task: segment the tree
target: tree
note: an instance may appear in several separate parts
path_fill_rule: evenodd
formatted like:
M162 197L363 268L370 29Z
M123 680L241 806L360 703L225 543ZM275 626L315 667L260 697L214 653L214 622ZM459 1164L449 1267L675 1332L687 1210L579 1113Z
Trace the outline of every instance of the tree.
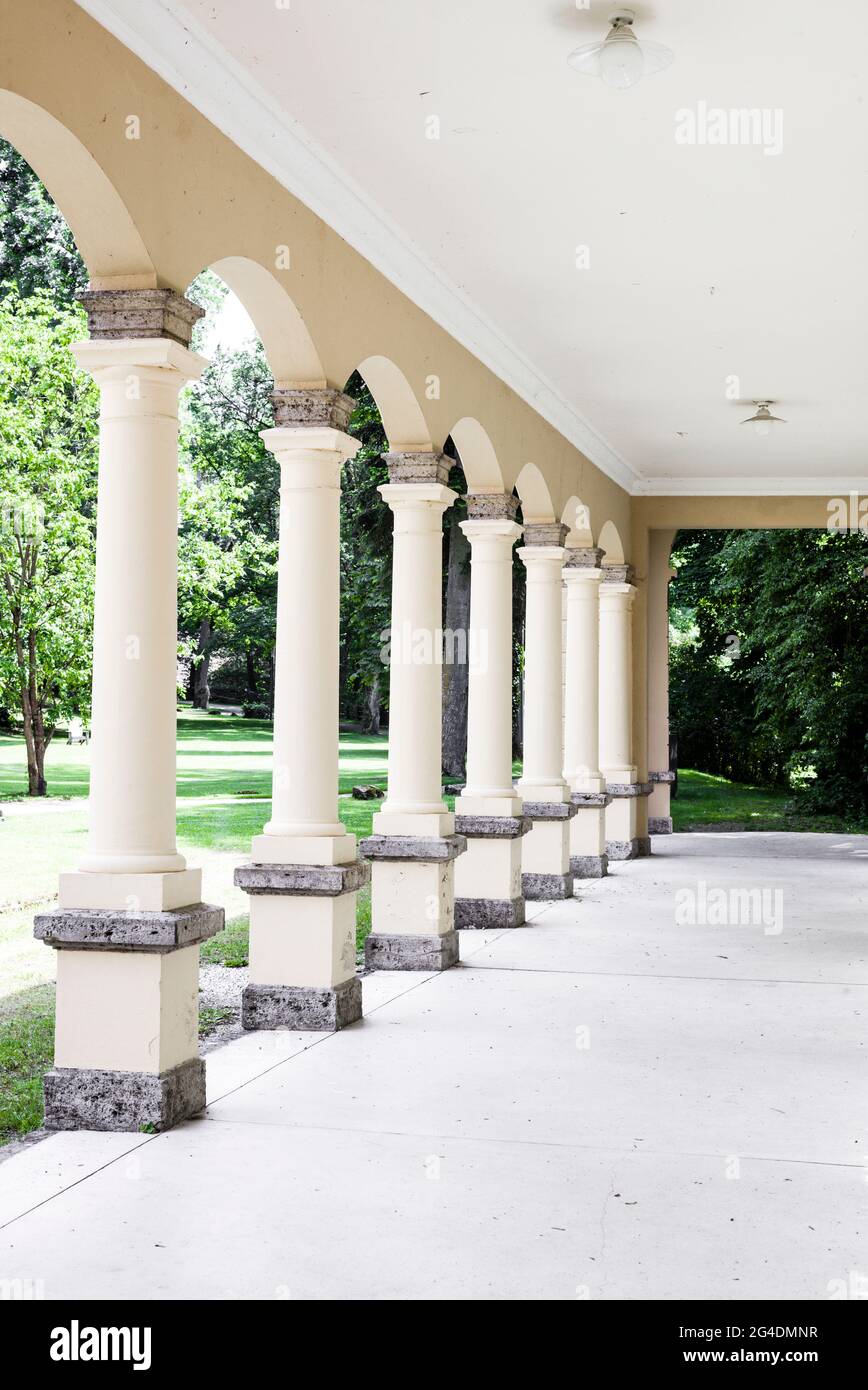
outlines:
M16 284L21 298L40 290L48 291L56 304L71 307L75 301L75 294L87 287L87 272L65 220L33 171L19 153L5 141L0 141L0 296L7 295Z
M864 640L868 614L868 538L859 530L837 534L819 529L680 533L673 555L679 572L671 587L670 703L672 723L679 736L680 762L742 780L791 785L806 809L856 816L868 815L868 645Z
M366 732L379 733L382 707L388 703L388 668L382 655L390 622L392 530L390 510L376 489L388 481L388 469L383 460L388 444L379 411L361 376L354 374L345 390L357 402L348 425L348 432L359 440L359 451L342 468L341 517L341 670L342 714L349 718L360 718Z
M48 292L38 290L25 299L9 286L0 302L0 445L3 473L3 496L0 520L0 705L20 709L26 746L29 795L46 795L45 754L59 720L88 712L90 692L97 461L98 393L93 381L77 370L68 345L85 334L85 318L81 310L57 308Z
M470 545L461 528L461 523L466 517L466 481L459 463L450 470L449 485L459 496L446 514L444 541L446 556L442 725L442 770L449 778L464 779L466 771L470 651L469 642L471 576L470 559Z
M181 436L182 469L180 492L179 577L179 628L183 652L191 657L191 696L195 705L207 709L209 664L214 651L234 653L245 659L251 693L257 693L263 666L271 666L276 618L277 556L279 517L279 466L260 438L260 431L273 423L270 402L273 382L261 345L228 353L218 350L200 380L185 398Z

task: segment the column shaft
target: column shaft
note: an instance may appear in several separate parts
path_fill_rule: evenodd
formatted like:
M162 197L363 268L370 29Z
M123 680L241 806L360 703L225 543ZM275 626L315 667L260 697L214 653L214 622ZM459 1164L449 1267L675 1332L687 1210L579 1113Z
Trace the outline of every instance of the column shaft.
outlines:
M569 550L564 575L567 598L566 667L565 772L577 810L570 829L570 869L576 878L595 878L606 876L608 864L605 847L605 810L609 800L599 765L599 617L602 550L575 548Z
M368 868L357 861L355 836L347 834L339 816L340 468L356 451L359 443L344 431L354 402L338 390L278 389L272 398L277 424L261 436L280 464L281 475L276 642L272 816L263 833L252 840L251 863L236 870L235 882L250 893L250 973L243 995L242 1022L247 1029L286 1027L329 1032L358 1020L362 1012L361 986L355 968L356 892L369 878Z
M468 851L455 862L456 926L464 928L523 925L526 916L521 885L521 837L530 829L512 783L512 548L522 529L515 522L516 501L509 495L469 495L468 520L461 525L471 544L471 599L470 603L467 783L456 803L456 829L468 837Z
M636 767L632 760L633 735L632 722L632 607L636 591L632 581L632 569L626 565L606 565L600 592L600 754L601 770L613 800L606 813L607 856L611 859L634 858L638 852L636 833L636 799L641 789L636 784Z
M382 969L445 969L458 961L458 946L454 923L454 858L466 848L463 838L454 834L455 821L442 799L441 766L442 693L442 516L457 495L448 488L449 459L432 454L388 455L390 482L379 489L394 514L394 531L390 649L388 793L381 811L374 816L372 837L362 842L361 852L372 861L372 932L365 943L367 965Z
M563 648L562 575L566 526L555 524L525 525L525 546L517 552L527 568L524 695L523 772L517 788L524 800L524 811L533 824L523 843L522 885L526 898L550 900L572 895L572 877L569 867L569 821L575 812L563 774Z
M177 448L179 388L200 372L205 362L187 349L198 308L169 290L86 292L91 340L73 347L79 366L92 374L100 389L100 454L98 495L89 843L78 872L60 875L59 907L36 918L35 935L58 950L55 1067L45 1078L46 1128L163 1129L204 1107L205 1064L198 1054L198 944L223 927L223 910L202 905L200 872L187 869L175 846L177 651Z

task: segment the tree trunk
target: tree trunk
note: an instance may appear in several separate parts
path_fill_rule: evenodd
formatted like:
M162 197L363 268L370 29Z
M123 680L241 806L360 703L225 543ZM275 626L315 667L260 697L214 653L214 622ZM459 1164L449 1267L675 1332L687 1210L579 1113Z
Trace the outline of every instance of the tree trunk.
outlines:
M28 772L28 796L45 796L47 792L44 767L46 750L51 737L46 735L41 707L38 698L36 671L36 634L32 630L28 635L27 652L19 638L16 643L20 676L21 703Z
M470 560L470 545L460 528L460 515L453 509L448 532L448 556L444 642L442 739L442 764L444 773L449 777L464 778L466 763L469 668Z
M376 735L380 733L380 676L376 674L368 691L367 704L367 718L365 732Z
M514 567L513 575L513 756L515 760L521 761L523 757L523 729L524 695L523 661L525 609L525 577L522 569Z
M258 695L259 689L256 667L252 650L248 648L245 653L246 665L247 686L249 695Z
M210 652L209 647L212 635L212 626L210 620L204 618L200 623L197 639L197 651L193 658L191 669L192 702L195 709L208 710L210 698L210 691L208 680L210 661Z

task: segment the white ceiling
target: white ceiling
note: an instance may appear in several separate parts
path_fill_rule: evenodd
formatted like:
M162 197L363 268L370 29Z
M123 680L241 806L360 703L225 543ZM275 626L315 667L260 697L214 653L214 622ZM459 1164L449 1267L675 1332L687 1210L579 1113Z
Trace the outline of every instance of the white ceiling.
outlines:
M636 32L675 49L674 65L623 94L573 72L564 61L572 46L604 35L610 2L579 9L568 0L329 0L168 0L79 0L122 38L528 398L605 470L638 492L831 492L868 486L868 301L868 87L868 6L823 0L667 0L637 6ZM784 149L771 157L755 146L684 146L675 141L676 111L708 107L781 109ZM763 440L738 422L753 411L726 398L730 377L737 377L742 399L773 398L788 423ZM440 117L441 139L426 139L426 120ZM275 154L274 121L282 125L284 159ZM589 269L574 266L579 245L589 247Z

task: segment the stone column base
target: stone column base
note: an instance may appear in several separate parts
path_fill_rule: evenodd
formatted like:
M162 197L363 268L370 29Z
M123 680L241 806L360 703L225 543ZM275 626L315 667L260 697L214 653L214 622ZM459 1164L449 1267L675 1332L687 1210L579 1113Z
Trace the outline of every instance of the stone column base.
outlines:
M516 928L524 925L526 918L524 896L509 899L455 898L455 927L464 930L495 928Z
M137 1132L163 1131L204 1109L206 1101L204 1060L196 1056L160 1074L65 1067L59 1067L47 1073L44 1079L45 1105L45 1128L51 1130L86 1130Z
M250 980L242 995L242 1026L247 1030L284 1028L303 1031L335 1031L357 1021L362 1015L361 985L356 973L356 893L370 878L370 865L355 859L341 864L248 864L235 869L234 882L250 895Z
M365 941L365 961L367 969L374 970L443 971L457 964L459 960L459 937L454 929L441 935L387 934L372 932Z
M639 857L639 841L637 837L626 841L607 841L606 848L607 856L610 861L627 861Z
M637 857L650 857L652 853L651 841L650 836L639 836L636 841L637 849Z
M522 887L525 898L532 901L551 901L567 899L573 896L573 876L571 872L557 874L529 872L522 874Z
M457 859L455 866L455 926L460 929L509 928L522 926L525 922L525 907L521 889L522 838L530 831L531 822L523 816L456 814L456 831L467 837L467 852Z
M365 962L368 969L417 970L426 971L447 969L458 962L458 943L454 920L454 860L465 852L467 843L464 835L424 836L376 834L361 842L359 851L372 860L372 932L365 944Z
M282 1028L301 1031L338 1031L362 1018L362 982L357 976L330 987L313 987L248 984L242 993L242 1026L248 1030L262 1030Z
M673 821L671 817L649 817L648 824L649 835L667 835L673 833Z
M608 855L604 853L599 855L575 855L570 858L570 871L574 879L598 879L606 876L608 872Z

